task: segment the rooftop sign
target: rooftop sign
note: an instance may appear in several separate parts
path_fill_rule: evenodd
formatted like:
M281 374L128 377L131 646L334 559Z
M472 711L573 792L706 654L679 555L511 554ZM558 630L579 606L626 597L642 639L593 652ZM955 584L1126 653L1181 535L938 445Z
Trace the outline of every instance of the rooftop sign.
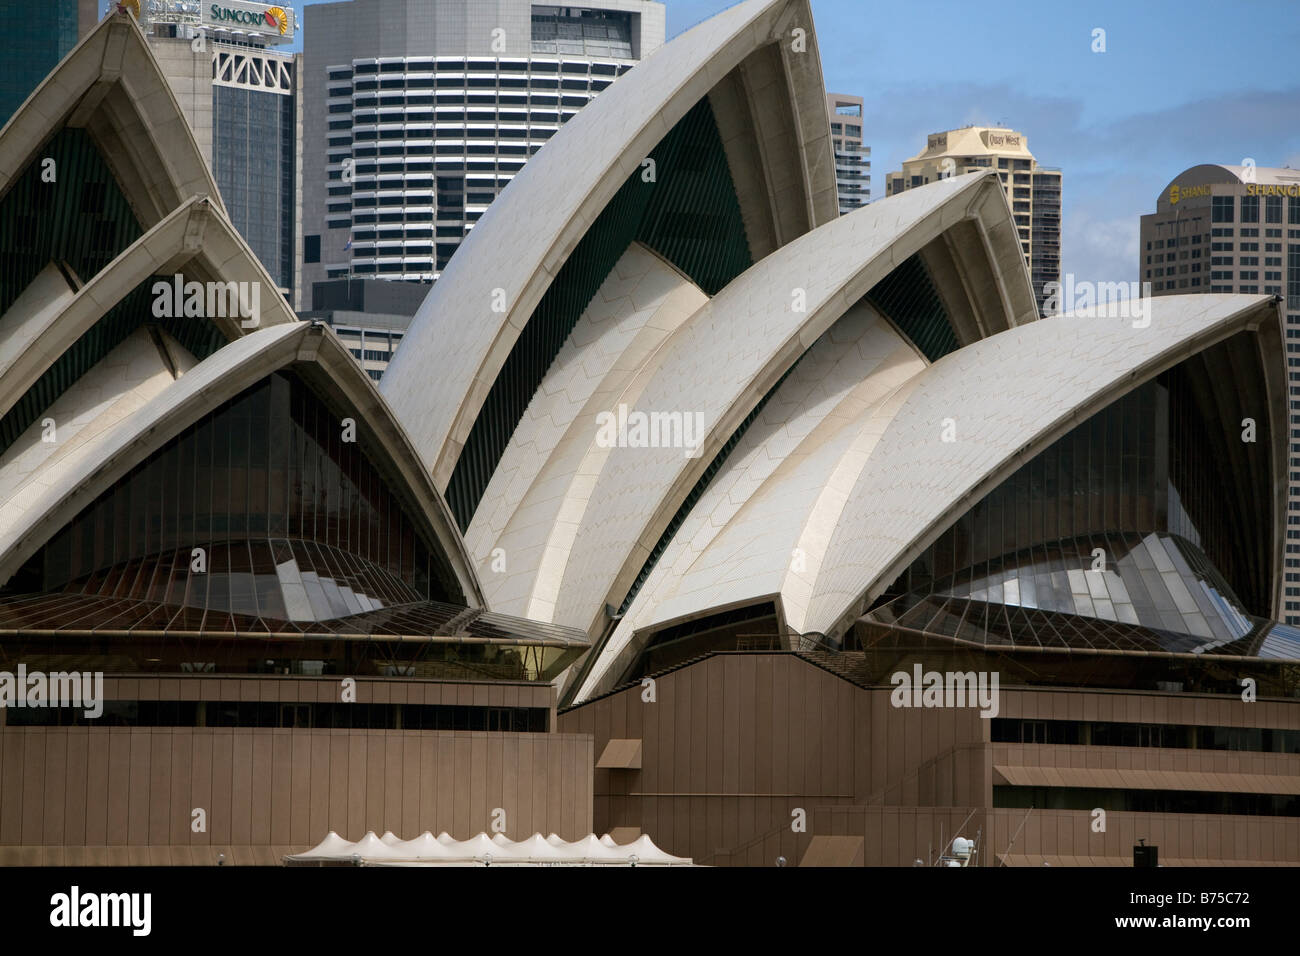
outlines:
M282 7L244 2L240 0L219 0L203 5L202 23L210 29L225 29L257 34L273 42L286 42L293 39L295 24L293 10Z

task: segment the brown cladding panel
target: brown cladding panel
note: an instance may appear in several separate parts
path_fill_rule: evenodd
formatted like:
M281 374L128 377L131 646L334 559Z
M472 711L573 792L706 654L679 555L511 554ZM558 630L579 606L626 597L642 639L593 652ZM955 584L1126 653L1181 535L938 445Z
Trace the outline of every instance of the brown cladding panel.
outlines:
M109 733L100 731L107 740L107 782L104 819L105 827L104 841L111 846L124 846L128 844L127 817L131 779L131 733ZM88 834L89 838L93 839L93 834Z
M500 805L507 810L512 831L520 835L516 839L526 838L534 833L530 810L520 799L518 782L520 746L520 739L512 736L502 738L499 744L500 756L497 777L500 781Z
M168 838L164 842L173 845L183 845L190 841L193 805L189 801L193 777L193 735L190 728L175 728L169 736L171 749L171 775L168 783L170 808L168 818ZM66 842L73 844L81 842L70 839Z
M167 845L172 842L170 821L171 809L172 749L171 744L172 728L153 728L149 736L150 747L149 768L149 786L147 794L148 845Z
M309 737L307 796L307 808L304 843L331 831L330 806L332 785L330 774L331 734L326 730L314 730ZM298 805L297 774L295 774L295 799L294 842L298 842L298 828L301 811Z
M0 843L17 844L22 842L22 808L24 775L19 771L25 766L24 749L27 742L27 734L1 733L0 738Z
M89 757L89 732L87 727L69 728L64 800L64 822L63 841L74 846L86 842L87 818L87 800ZM0 763L0 778L3 778L3 765ZM0 760L4 749L0 748Z
M371 827L383 827L375 830L377 834L382 834L386 830L398 831L398 835L402 835L403 757L402 737L397 734L377 734L376 739L382 742L384 755L384 773L382 779L383 797L379 805L383 815L374 821Z
M454 826L449 832L458 839L464 839L487 829L478 818L476 806L472 805L473 795L472 765L474 759L472 734L463 734L449 748L450 756L447 784L448 799L451 803Z
M538 736L532 736L514 743L516 758L512 764L509 757L510 751L508 747L506 764L512 777L508 785L508 792L519 807L524 829L530 833L541 832L544 836L549 835L546 829L544 815L532 799L531 784L535 770L534 755L540 741L545 738Z
M348 786L347 807L347 826L339 833L352 835L347 838L356 840L364 836L367 829L367 795L370 777L374 771L368 761L369 751L368 731L358 730L347 733L348 755L346 777Z
M350 832L352 789L354 785L352 763L352 745L350 732L332 728L324 732L328 740L328 775L329 779L328 800L325 809L328 819L325 832L333 831L341 835Z
M205 846L214 842L215 811L214 756L216 737L211 731L193 731L190 735L191 771L188 802L189 809L202 808L205 812L205 831L200 833L189 832L189 842Z
M381 732L373 730L363 730L361 734L364 747L367 772L361 828L362 833L373 831L378 835L382 835L383 829L375 829L377 820L381 819L385 811L386 757L386 735Z
M253 830L253 799L255 782L253 778L254 742L250 735L243 733L231 734L231 767L230 771L231 789L229 816L230 821L229 842L236 845L251 845Z
M273 738L263 730L251 733L249 805L250 838L246 841L252 845L261 845L273 842L272 814L278 775L274 774L274 749ZM285 790L287 791L287 777L283 777Z
M44 803L42 822L43 833L40 842L50 846L64 843L65 814L66 806L63 799L49 799L47 795L63 793L66 785L68 749L66 735L57 733L47 735L45 773L42 798Z
M30 845L40 845L42 836L44 807L43 797L45 764L47 758L44 728L34 728L35 732L30 737L24 752L25 759L21 781L22 787L20 837L21 842Z
M401 810L399 818L400 822L392 827L396 833L406 839L411 839L423 832L420 796L422 772L420 739L404 733L401 739L401 756L400 760L401 780Z
M262 730L256 735L266 740L270 763L267 776L269 781L266 820L266 832L270 834L264 841L255 836L254 843L286 844L290 842L290 830L293 769L291 731L275 729L270 731Z
M504 751L502 745L502 738L496 734L483 734L479 739L482 746L485 770L483 774L484 786L483 805L490 823L495 810L499 808L504 811L506 828L504 832L509 837L516 840L525 838L531 834L522 832L522 823L517 806L509 805L504 798L504 790L502 783L504 768ZM484 827L491 834L492 830Z
M591 738L577 735L431 731L394 732L207 728L22 728L0 732L6 780L13 774L30 785L30 799L46 812L28 822L36 837L24 836L22 813L25 794L9 799L13 837L0 845L17 849L3 859L61 860L68 837L67 808L78 808L77 852L106 844L119 847L122 862L212 862L224 847L232 864L257 858L273 864L285 853L306 849L325 836L318 823L357 813L358 826L330 826L346 838L359 839L368 828L411 838L426 828L466 837L491 827L493 809L506 808L510 834L557 833L574 840L593 830ZM353 790L350 769L379 765L387 769L377 787ZM192 808L208 810L206 834L190 829ZM441 763L447 768L445 789L437 776ZM383 759L372 758L376 749L392 749ZM48 844L58 852L52 856L39 848Z

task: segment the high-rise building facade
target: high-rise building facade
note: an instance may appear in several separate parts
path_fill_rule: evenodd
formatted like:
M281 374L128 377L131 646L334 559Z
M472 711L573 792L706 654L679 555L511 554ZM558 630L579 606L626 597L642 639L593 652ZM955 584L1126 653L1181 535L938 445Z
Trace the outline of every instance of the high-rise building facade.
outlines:
M305 115L304 283L338 278L435 279L488 205L539 148L587 102L665 41L665 7L650 0L606 0L581 6L540 4L517 0L489 4L460 0L431 3L412 0L353 0L312 6L305 15L304 84L312 93Z
M4 125L37 86L97 21L96 0L52 0L41 5L39 11L31 5L14 2L0 4L0 37L4 38L4 61L0 69L0 128Z
M1189 168L1174 178L1158 196L1154 213L1141 216L1139 251L1139 276L1156 296L1202 292L1275 295L1284 299L1286 376L1288 385L1290 458L1284 612L1287 624L1300 624L1300 468L1294 467L1300 458L1300 169L1204 164Z
M293 40L297 25L292 7L227 0L217 3L200 3L193 0L143 0L140 24L212 170L231 221L293 304L301 308L298 250L301 242L301 134L303 99L299 92L299 56L274 49Z
M835 158L837 187L841 214L856 210L870 201L870 147L863 145L863 123L864 101L862 97L832 93L827 93L827 103Z
M329 280L312 284L311 309L298 312L303 319L321 321L329 325L371 378L379 382L412 319L431 287L426 283L388 281L376 278L354 279Z
M939 179L987 168L995 168L1009 200L1041 313L1045 312L1048 284L1061 281L1060 254L1062 175L1060 168L1041 166L1028 149L1025 134L1010 129L968 126L964 128L931 134L924 150L904 162L902 170L886 176L886 196L892 195Z

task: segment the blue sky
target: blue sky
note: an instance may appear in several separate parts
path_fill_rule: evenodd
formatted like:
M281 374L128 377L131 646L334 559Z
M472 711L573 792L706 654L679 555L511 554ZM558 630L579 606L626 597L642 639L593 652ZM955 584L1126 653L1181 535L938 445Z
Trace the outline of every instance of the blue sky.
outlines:
M1136 281L1139 215L1153 211L1157 194L1181 170L1204 161L1237 164L1249 156L1260 166L1300 165L1300 5L1294 0L1062 2L1058 0L1014 0L991 5L968 2L877 3L866 0L812 0L827 88L865 97L864 135L872 151L872 197L883 197L883 176L922 148L927 134L968 124L1002 123L1023 132L1039 163L1063 168L1063 269L1082 280ZM734 4L729 0L667 0L669 37ZM1093 29L1106 30L1106 53L1092 53Z

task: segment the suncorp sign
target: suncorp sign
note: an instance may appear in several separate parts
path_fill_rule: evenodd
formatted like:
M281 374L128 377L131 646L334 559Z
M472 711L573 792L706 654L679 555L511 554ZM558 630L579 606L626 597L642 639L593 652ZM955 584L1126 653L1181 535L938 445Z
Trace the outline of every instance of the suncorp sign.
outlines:
M240 2L236 0L222 0L203 5L203 24L210 28L237 30L260 34L273 41L286 41L292 39L295 27L293 12L282 7Z

